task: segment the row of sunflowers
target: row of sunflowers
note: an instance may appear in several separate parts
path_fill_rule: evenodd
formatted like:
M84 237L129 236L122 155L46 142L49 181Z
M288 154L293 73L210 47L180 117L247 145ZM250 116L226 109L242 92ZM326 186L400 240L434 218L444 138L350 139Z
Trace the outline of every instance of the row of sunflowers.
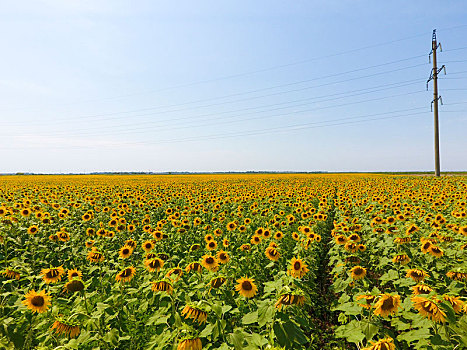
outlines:
M0 257L1 271L0 308L0 348L33 349L226 349L321 348L326 341L321 335L320 312L319 269L331 228L335 179L300 175L252 176L48 176L6 177L0 179Z
M338 294L338 301L333 309L339 313L336 335L361 348L367 345L367 349L458 349L467 347L467 262L467 217L466 213L467 185L464 178L447 178L443 179L399 177L399 178L360 179L342 184L336 193L334 225L332 231L333 242L329 253L334 292Z

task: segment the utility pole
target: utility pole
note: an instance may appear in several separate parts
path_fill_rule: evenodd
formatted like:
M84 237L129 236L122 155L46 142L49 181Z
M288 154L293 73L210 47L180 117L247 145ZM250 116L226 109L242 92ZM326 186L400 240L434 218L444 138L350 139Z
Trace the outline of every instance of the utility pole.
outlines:
M429 55L429 59L433 54L433 67L431 71L430 76L427 82L427 91L428 89L428 83L433 79L433 99L431 103L431 107L434 114L434 141L435 163L435 176L440 177L440 162L439 139L439 125L438 104L438 100L440 100L442 105L442 100L441 96L438 96L438 86L437 82L438 78L438 74L443 68L446 75L445 65L438 69L437 66L437 49L439 47L441 52L442 50L441 44L437 43L436 32L434 28L432 36L432 49Z

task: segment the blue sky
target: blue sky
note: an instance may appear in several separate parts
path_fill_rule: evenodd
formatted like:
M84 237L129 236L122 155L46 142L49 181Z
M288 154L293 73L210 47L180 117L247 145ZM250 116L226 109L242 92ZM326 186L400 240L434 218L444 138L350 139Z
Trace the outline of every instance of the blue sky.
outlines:
M430 108L433 90L425 91L431 66L428 61L432 31L435 27L444 51L438 55L439 65L446 64L448 75L440 77L439 88L445 105L440 108L441 170L467 170L467 3L463 1L315 1L47 1L0 2L0 46L0 172L185 171L242 171L246 170L331 171L433 170L433 118Z

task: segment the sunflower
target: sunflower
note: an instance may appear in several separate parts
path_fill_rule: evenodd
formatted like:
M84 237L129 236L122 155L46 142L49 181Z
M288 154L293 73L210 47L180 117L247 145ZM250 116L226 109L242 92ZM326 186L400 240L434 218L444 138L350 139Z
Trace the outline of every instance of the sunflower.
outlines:
M1 273L8 278L13 279L19 280L20 278L20 273L17 272L11 269L7 269Z
M174 275L176 276L174 280L174 282L178 281L181 277L183 273L183 270L181 268L177 267L176 268L172 268L166 275L166 277L173 279L172 278L171 276Z
M133 249L129 246L124 245L119 251L119 254L120 258L125 259L131 256L132 252L133 254Z
M399 244L405 244L411 242L411 237L397 237L394 239L394 243Z
M220 264L225 264L230 261L230 257L228 253L222 250L221 250L217 252L216 256Z
M242 244L239 249L242 251L249 251L251 250L251 246L248 244Z
M69 282L70 281L74 278L82 278L82 272L80 270L74 269L68 269L67 274Z
M43 290L38 293L37 294L34 290L30 290L25 296L25 300L22 301L23 304L27 306L30 310L34 312L41 313L46 312L50 304L50 296L46 294L47 293Z
M339 235L335 237L335 240L336 244L341 245L345 244L347 241L347 237L344 235Z
M20 212L21 216L26 217L27 217L31 214L31 210L28 208L24 208L26 209L22 209Z
M224 276L219 276L214 278L210 280L211 289L214 288L218 288L222 286L225 283L226 279Z
M411 260L406 254L400 254L395 256L392 258L393 263L404 265L408 264Z
M408 269L407 272L406 277L412 278L417 283L424 280L428 275L425 271L418 269Z
M295 293L285 293L281 295L275 304L275 308L279 309L280 310L283 306L296 305L300 306L304 304L305 300L305 295L304 297L303 293L297 292L293 292Z
M297 232L293 232L292 234L292 238L297 241L298 241L300 237L298 233Z
M94 263L98 263L104 261L104 255L101 253L97 251L89 251L87 255L87 259Z
M132 239L127 239L129 240L126 240L124 245L129 247L133 249L135 249L137 245L137 242L136 241Z
M364 308L369 309L374 306L371 305L375 302L375 301L377 298L377 296L373 295L360 295L356 297L356 300L363 300L361 299L365 300L365 304L358 303L358 305Z
M424 297L416 296L411 299L414 305L414 308L423 316L428 318L433 321L437 323L444 323L446 314L438 305L439 300L435 298L429 299Z
M351 253L354 253L358 251L358 247L357 244L352 241L348 241L344 246L345 250Z
M181 313L186 319L191 318L196 321L200 324L205 323L207 320L207 311L203 309L198 306L190 305L186 305L182 311Z
M205 235L204 239L206 243L208 243L213 240L214 240L214 238L212 234L208 234L206 235Z
M292 258L290 266L288 271L289 272L287 273L296 278L301 278L310 270L307 268L307 264L304 261L299 258Z
M406 231L406 235L409 235L419 230L418 226L417 226L414 224L413 224L409 226Z
M76 323L65 322L61 319L57 319L53 324L50 329L53 330L55 329L55 333L59 335L63 335L68 336L71 338L77 337L79 335L80 331L79 325Z
M61 231L57 233L58 239L63 242L66 242L70 240L70 236L67 232L63 231Z
M440 258L444 254L443 250L441 250L438 246L432 245L431 245L428 250L428 253L435 257Z
M459 281L467 280L467 272L454 271L450 271L446 273L446 276L451 279Z
M152 234L155 240L157 241L161 241L163 238L163 232L157 230L157 231L152 232Z
M82 280L78 278L74 278L66 283L64 287L64 290L72 293L79 291L82 291L85 287L85 286Z
M197 338L188 338L182 339L180 343L178 345L177 350L201 350L202 348L202 344L201 339L196 337Z
M228 231L232 231L236 229L237 226L235 222L229 222L226 226L226 227Z
M251 241L250 239L251 244L256 245L260 244L261 242L261 236L260 236L256 234L252 236Z
M275 247L270 246L266 248L265 253L266 257L272 261L277 261L280 257L281 255Z
M42 269L41 272L42 276L43 274L43 279L47 284L52 283L54 283L61 280L62 275L66 272L65 271L62 266L59 266L59 267L47 269Z
M276 240L280 240L282 239L284 235L281 231L277 231L276 233L275 231L274 237Z
M186 266L185 271L187 272L194 271L200 273L202 272L202 265L200 263L196 262L193 262Z
M33 225L29 227L27 231L29 235L30 234L33 235L37 233L38 231L38 227L35 225Z
M358 234L354 233L352 234L347 238L350 240L356 243L360 242L361 241L361 237Z
M151 252L147 252L149 253L146 253L145 258L147 260L153 259L157 257L157 254Z
M217 271L219 267L218 261L217 260L214 256L210 255L205 255L202 257L202 261L201 263L207 270L212 271Z
M238 284L235 286L235 290L239 292L239 294L247 298L250 298L255 296L257 292L257 287L254 283L254 279L251 279L247 277L243 277L237 280Z
M164 264L164 261L161 259L155 257L151 259L146 259L144 262L144 264L149 272L160 271L162 268Z
M154 248L154 243L150 240L145 241L142 245L142 248L145 252L149 252L150 251Z
M363 279L366 275L366 269L360 266L355 266L350 270L352 279L357 280Z
M397 312L401 302L400 299L400 295L382 294L379 298L377 302L374 307L375 307L374 314L379 316L384 317L388 316Z
M152 282L152 290L155 291L164 291L168 293L169 294L171 294L173 290L172 282L168 279L163 279L159 280Z
M116 276L116 281L122 283L126 282L130 282L134 277L136 273L136 269L134 267L130 266L130 267L124 269L119 273Z
M464 303L463 301L459 299L459 297L448 295L444 294L443 297L444 300L450 303L456 313L461 313L463 309L464 305Z
M195 244L191 245L191 246L189 250L191 251L195 251L200 249L201 248L200 244Z
M425 240L422 241L421 250L424 254L429 252L429 250L432 245L431 241Z
M214 240L209 241L206 245L206 249L210 251L217 249L217 242Z
M396 348L392 338L388 337L388 338L381 339L376 342L370 341L372 345L368 347L363 348L362 350L396 350Z
M432 288L427 285L423 284L418 284L416 285L411 287L412 291L412 294L415 295L428 294L432 292L433 290Z

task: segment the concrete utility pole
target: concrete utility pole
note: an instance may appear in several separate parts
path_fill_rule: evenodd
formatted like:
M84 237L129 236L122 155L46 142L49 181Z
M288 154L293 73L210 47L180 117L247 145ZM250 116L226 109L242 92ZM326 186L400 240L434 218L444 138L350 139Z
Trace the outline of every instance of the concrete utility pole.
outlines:
M435 162L435 176L440 177L440 162L439 139L439 125L438 104L438 100L440 100L442 105L442 100L441 96L438 96L438 86L437 82L438 78L438 74L443 68L446 75L444 64L439 70L437 67L437 49L439 47L441 52L442 50L441 44L437 44L436 33L436 29L434 29L432 37L432 49L429 56L433 55L433 67L429 78L427 82L427 91L428 89L428 83L433 79L433 86L434 90L433 95L433 99L431 103L432 109L434 113L434 140Z

